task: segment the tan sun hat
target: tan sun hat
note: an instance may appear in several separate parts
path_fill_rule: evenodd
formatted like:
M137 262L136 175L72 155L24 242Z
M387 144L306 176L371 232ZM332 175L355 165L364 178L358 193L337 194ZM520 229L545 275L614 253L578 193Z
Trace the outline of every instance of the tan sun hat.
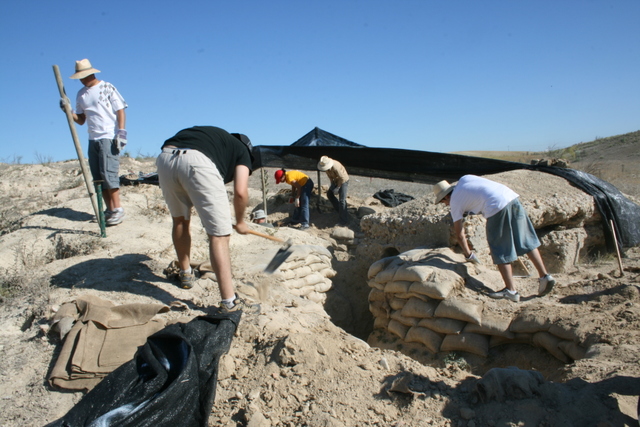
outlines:
M76 73L69 77L72 79L82 79L88 76L96 73L100 73L100 71L92 67L91 62L87 59L83 59L79 61L76 61L75 68Z
M445 180L439 182L433 187L433 191L435 195L435 204L439 203L445 197L454 189L455 185L451 185Z
M334 163L332 159L326 156L322 156L318 164L317 163L317 168L321 171L326 171L330 169L333 165Z

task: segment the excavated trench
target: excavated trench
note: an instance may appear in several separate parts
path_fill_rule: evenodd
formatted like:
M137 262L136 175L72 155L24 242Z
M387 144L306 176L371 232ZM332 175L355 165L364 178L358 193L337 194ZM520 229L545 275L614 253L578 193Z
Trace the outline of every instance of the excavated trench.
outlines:
M333 266L337 273L333 280L333 290L327 294L325 309L337 326L376 347L398 351L426 365L439 366L454 363L480 377L494 367L514 366L521 369L539 371L548 380L559 382L564 380L567 365L577 359L585 357L587 349L581 339L585 335L584 331L577 332L565 322L554 323L542 313L536 313L540 305L526 303L520 306L506 301L499 302L512 311L505 313L485 296L478 297L479 285L474 277L466 277L460 285L463 290L450 298L436 299L424 294L417 294L407 283L415 272L410 272L404 281L379 279L380 283L375 282L377 275L393 277L403 276L397 270L415 270L422 265L417 259L426 258L425 271L445 266L442 260L461 256L448 249L427 250L405 262L400 262L393 275L381 268L373 278L378 263L386 267L408 256L398 248L391 245L381 248L378 260L366 266L356 260L338 262L334 261ZM434 276L445 277L440 270Z
M359 219L361 236L340 246L348 246L348 256L331 257L331 267L337 273L331 278L332 286L323 303L325 310L336 325L373 346L399 351L423 363L436 366L453 363L464 365L476 375L482 375L491 368L512 366L541 372L548 380L562 381L572 362L582 359L602 335L600 320L590 318L589 309L598 306L599 287L584 299L569 297L551 299L525 298L518 304L490 299L485 294L503 287L498 271L493 267L486 244L483 219L475 215L466 219L465 228L471 246L478 254L486 267L478 271L469 271L462 256L449 249L456 247L447 210L433 205L428 197ZM602 223L592 198L556 176L531 176L527 170L495 175L491 178L510 186L519 193L542 242L541 253L550 272L564 274L575 271L580 262L598 255L604 246ZM416 272L403 265L404 278L392 280L396 272L385 271L389 265L404 258L403 263L429 271ZM527 296L537 295L537 279L533 277L517 285L528 287L520 293ZM514 264L514 275L526 276L527 270L536 272L524 259L524 272L519 263ZM417 248L428 248L437 255L405 256ZM386 259L390 261L372 275L371 266ZM426 279L431 276L439 277L449 291ZM592 286L591 279L583 281ZM434 319L448 319L445 323ZM430 294L436 288L436 295Z

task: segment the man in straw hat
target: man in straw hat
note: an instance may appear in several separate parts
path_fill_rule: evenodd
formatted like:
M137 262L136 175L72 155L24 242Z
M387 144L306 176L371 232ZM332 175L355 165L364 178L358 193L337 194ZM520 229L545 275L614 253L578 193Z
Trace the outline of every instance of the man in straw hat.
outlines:
M472 175L464 175L456 185L451 185L446 181L440 181L434 187L435 203L443 203L451 207L451 215L454 222L454 232L467 260L479 264L478 258L470 249L464 232L463 217L465 213L482 214L486 219L486 234L493 261L497 265L506 287L500 291L489 294L492 298L500 299L505 298L518 303L520 296L515 288L511 264L520 256L526 254L534 265L539 274L539 283L538 294L542 296L550 293L556 283L554 278L548 273L538 250L540 243L530 220L519 200L519 195L506 186L484 178Z
M321 171L326 172L331 184L326 194L328 199L339 214L339 225L348 225L349 221L349 215L347 209L347 202L346 202L349 179L348 173L342 164L336 160L332 159L327 156L322 156L316 167ZM338 196L339 200L335 197Z
M117 225L123 221L125 214L120 202L119 187L119 153L127 143L126 118L125 109L127 105L124 99L112 84L96 79L95 74L101 72L92 66L88 58L75 62L75 72L70 78L80 80L84 87L77 93L75 110L72 115L75 122L80 125L87 123L89 136L89 146L88 155L90 169L94 180L102 182L102 192L106 207L105 218L107 226ZM64 104L69 102L66 97L61 100L61 107L64 111Z

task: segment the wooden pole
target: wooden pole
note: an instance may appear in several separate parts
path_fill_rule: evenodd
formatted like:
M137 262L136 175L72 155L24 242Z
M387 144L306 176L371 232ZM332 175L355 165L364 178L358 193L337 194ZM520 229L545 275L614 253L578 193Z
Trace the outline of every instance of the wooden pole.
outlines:
M265 167L261 168L261 180L262 188L263 204L263 208L266 216L268 215L267 204L267 183L268 185L267 179L266 172Z
M321 207L320 209L322 196L321 179L321 172L319 171L317 171L318 190L317 201L317 211L320 212L321 212Z
M522 268L523 268L527 275L526 277L530 277L531 275L530 271L528 269L523 261L519 258L517 260Z
M106 238L106 233L102 234L102 224L100 224L100 211L98 206L96 194L92 185L92 179L84 158L82 150L76 130L70 105L65 103L65 111L78 158L85 182L93 207L97 222L101 229L101 235ZM61 98L67 98L60 72L57 65L53 65L53 68L59 91Z
M613 220L610 220L610 225L614 240L619 267L620 271L620 275L622 276L624 275L621 257L617 237Z

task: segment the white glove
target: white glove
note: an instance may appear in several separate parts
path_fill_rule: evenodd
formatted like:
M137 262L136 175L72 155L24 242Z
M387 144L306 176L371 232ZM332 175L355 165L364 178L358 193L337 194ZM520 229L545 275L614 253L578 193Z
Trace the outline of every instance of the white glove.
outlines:
M116 138L116 146L118 150L118 152L121 152L127 144L127 131L124 129L120 129L117 131Z
M66 112L65 105L68 106L69 106L69 110L73 113L73 111L71 108L70 102L69 98L65 97L64 97L60 99L59 103L60 109L64 112Z
M481 264L477 256L476 256L474 252L471 252L470 256L467 258L465 258L467 262L470 262L477 265Z
M332 191L335 196L338 196L339 195L340 187L334 187Z

